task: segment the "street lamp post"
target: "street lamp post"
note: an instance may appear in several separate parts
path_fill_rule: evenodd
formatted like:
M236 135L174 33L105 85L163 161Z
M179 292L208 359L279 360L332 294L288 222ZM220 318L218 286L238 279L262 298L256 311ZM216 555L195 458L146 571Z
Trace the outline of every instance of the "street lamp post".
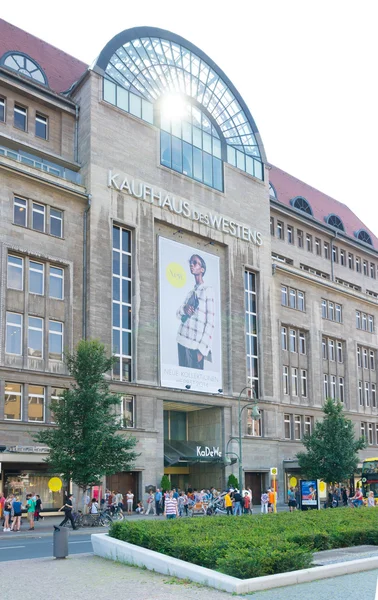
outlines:
M238 398L238 438L235 437L231 437L228 442L226 450L226 454L233 454L238 457L239 467L239 486L241 491L243 488L242 482L243 478L242 455L242 414L244 409L252 407L252 417L256 420L261 418L261 417L255 396L255 391L253 390L253 402L250 402L242 407L241 406L241 397L244 391L248 389L251 390L252 388L249 386L245 386L240 392ZM238 440L238 446L239 454L227 451L228 445L232 440Z

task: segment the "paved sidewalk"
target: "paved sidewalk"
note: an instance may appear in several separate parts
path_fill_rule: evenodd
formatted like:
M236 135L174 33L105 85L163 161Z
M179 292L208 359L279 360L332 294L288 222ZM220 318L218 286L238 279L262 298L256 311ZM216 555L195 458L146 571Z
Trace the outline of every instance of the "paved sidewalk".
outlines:
M18 597L28 597L32 594L50 600L60 600L64 598L79 600L93 600L93 598L136 598L140 600L183 600L229 600L233 598L257 600L295 600L329 598L333 600L344 600L354 594L351 590L358 591L358 596L366 600L374 600L378 571L376 570L319 581L240 596L236 596L172 577L106 560L90 555L80 554L63 560L45 559L33 559L1 563L8 582L15 582L16 588L9 584L2 587L1 600L14 600L16 589Z

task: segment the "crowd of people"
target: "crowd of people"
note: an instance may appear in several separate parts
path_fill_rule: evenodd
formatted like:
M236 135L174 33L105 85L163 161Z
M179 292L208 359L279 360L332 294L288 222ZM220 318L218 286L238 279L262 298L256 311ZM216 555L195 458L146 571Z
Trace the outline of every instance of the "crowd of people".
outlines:
M34 530L34 522L44 518L40 513L43 509L41 498L38 494L27 494L24 504L18 495L12 494L6 497L0 492L0 516L3 520L3 532L20 531L21 523L22 511L26 510L29 526L29 530Z

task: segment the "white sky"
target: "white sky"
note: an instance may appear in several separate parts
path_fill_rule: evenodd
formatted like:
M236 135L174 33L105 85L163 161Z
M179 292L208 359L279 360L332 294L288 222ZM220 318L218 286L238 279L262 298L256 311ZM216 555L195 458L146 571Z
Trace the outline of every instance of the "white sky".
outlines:
M141 25L160 27L181 35L200 48L214 60L234 84L247 104L260 132L269 161L316 188L345 203L378 235L378 195L375 180L378 158L378 37L377 33L378 3L374 0L316 0L241 0L237 1L181 0L111 0L95 3L66 0L61 2L20 0L15 4L2 2L0 17L88 63L92 62L111 38L122 30Z

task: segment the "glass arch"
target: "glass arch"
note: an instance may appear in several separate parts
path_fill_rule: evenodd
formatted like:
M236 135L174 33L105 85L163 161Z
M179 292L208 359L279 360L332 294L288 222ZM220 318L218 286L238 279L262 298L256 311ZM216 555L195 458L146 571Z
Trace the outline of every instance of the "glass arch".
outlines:
M277 196L276 191L274 187L270 182L269 184L269 193L270 197L277 199Z
M366 230L362 229L358 230L360 231L355 232L355 237L361 241L373 246L372 238L371 237Z
M312 208L306 199L300 196L294 198L290 201L293 207L312 216L313 214Z
M4 66L36 81L41 84L48 85L48 80L42 68L38 64L38 63L27 55L16 51L11 51L3 55L0 61L0 65Z
M325 218L326 223L332 227L333 227L342 231L345 231L345 229L342 221L338 216L334 214L330 214L329 216Z
M250 173L263 180L262 163L266 162L265 151L257 128L248 108L234 86L220 68L198 48L183 38L165 30L148 27L137 27L122 32L113 38L102 51L93 68L97 72L132 93L153 104L164 95L174 93L193 100L204 108L216 123L227 145L227 158L229 163Z

